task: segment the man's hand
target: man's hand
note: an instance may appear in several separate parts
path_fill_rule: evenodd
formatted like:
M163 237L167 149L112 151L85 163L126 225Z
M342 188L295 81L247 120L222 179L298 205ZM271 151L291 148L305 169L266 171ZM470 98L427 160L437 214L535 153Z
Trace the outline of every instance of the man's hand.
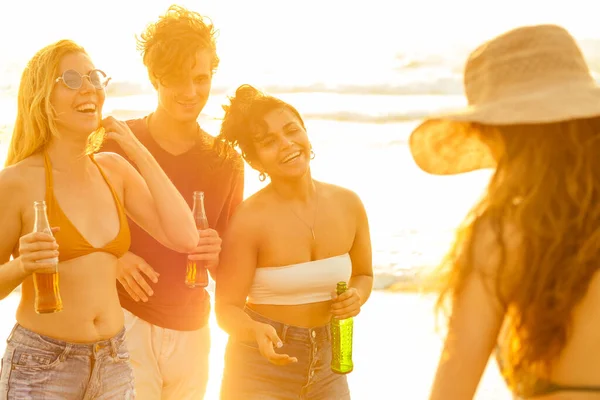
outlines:
M204 261L212 277L214 278L219 261L219 256L221 249L221 243L222 241L217 231L213 229L205 229L199 231L199 241L197 247L189 255L187 259Z
M117 279L129 294L136 302L141 300L144 302L148 301L148 297L153 295L153 291L146 279L142 273L154 283L158 281L159 274L140 257L130 252L128 252L118 260Z

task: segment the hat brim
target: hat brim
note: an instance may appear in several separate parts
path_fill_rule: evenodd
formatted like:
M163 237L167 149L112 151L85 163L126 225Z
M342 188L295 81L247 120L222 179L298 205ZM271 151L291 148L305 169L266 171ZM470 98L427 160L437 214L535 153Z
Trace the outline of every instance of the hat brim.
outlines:
M411 153L416 163L423 171L438 175L446 175L457 174L495 166L495 161L487 145L482 142L473 123L488 125L542 124L600 116L600 87L585 81L586 83L563 85L540 90L522 91L520 95L476 106L469 106L459 111L429 118L414 129L410 136L409 144Z

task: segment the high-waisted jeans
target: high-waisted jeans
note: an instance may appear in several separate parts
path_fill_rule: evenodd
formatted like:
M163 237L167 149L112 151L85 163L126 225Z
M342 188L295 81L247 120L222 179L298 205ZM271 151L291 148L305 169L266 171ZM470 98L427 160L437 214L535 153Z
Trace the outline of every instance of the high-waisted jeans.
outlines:
M306 328L287 325L269 319L247 308L246 313L254 320L272 325L283 343L283 347L275 350L279 353L283 353L297 358L298 362L283 366L274 365L260 354L256 342L240 342L230 338L226 348L221 395L221 400L298 400L350 400L350 395L346 375L335 374L330 368L331 358L331 333L328 325L312 328Z
M70 343L38 334L17 324L13 329L7 341L7 346L2 360L0 376L0 400L34 399L55 400L106 400L110 399L130 400L135 398L133 372L129 362L129 355L126 347L124 329L113 338L88 344Z

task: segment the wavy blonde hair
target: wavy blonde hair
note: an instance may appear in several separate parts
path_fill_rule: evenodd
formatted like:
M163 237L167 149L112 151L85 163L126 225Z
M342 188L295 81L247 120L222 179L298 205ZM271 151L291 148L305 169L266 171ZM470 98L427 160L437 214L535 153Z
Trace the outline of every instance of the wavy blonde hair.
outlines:
M19 162L46 147L53 137L57 137L58 131L55 121L56 114L50 102L51 94L56 83L56 78L60 75L59 66L62 59L66 54L81 53L87 54L84 48L69 40L62 40L45 47L37 52L27 64L22 74L18 94L17 116L6 160L5 166L9 166ZM86 153L93 153L101 144L103 137L103 130L98 130L90 135Z
M586 294L591 278L600 268L600 134L600 118L549 124L500 127L479 126L481 135L490 137L491 130L502 139L504 150L498 161L498 165L483 198L474 208L459 230L456 241L440 268L441 288L437 308L451 318L452 304L460 295L467 277L474 272L479 272L471 257L478 238L478 229L483 223L494 231L495 243L500 251L501 257L490 288L505 307L508 327L503 374L511 388L522 393L530 393L538 378L549 379L552 364L559 356L569 338L573 310ZM505 241L507 225L518 232L519 242L517 258L519 265L506 265L508 247Z

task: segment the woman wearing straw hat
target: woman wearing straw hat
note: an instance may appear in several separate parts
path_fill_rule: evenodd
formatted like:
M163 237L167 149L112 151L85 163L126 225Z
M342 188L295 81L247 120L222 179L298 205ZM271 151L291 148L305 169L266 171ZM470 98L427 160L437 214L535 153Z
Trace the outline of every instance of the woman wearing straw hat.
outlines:
M562 28L552 25L520 27L485 43L471 54L466 65L464 83L469 106L460 112L427 120L412 133L410 140L411 151L418 166L426 172L441 175L456 174L483 168L496 168L484 196L465 221L450 252L440 267L441 291L437 306L449 310L448 333L430 399L472 399L491 352L496 351L501 371L516 397L552 399L600 399L600 238L600 92L574 39Z

